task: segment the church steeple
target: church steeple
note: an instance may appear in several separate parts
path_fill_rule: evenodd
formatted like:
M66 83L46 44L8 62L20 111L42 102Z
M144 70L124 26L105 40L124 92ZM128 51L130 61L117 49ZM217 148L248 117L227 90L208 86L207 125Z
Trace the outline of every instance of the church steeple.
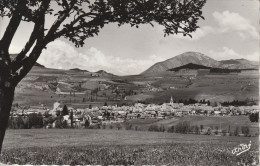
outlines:
M170 103L172 106L173 103L173 99L171 95Z

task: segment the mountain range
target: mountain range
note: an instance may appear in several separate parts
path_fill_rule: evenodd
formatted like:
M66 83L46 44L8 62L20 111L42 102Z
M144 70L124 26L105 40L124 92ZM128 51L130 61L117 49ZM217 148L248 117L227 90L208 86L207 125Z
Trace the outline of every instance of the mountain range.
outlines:
M186 52L161 62L159 62L153 65L143 72L140 74L143 75L157 73L168 71L175 71L175 68L185 68L188 64L199 65L200 65L211 68L230 69L253 69L258 70L259 68L259 62L255 61L250 61L246 59L234 59L218 61L203 54L198 52L193 52L189 51L191 52ZM105 76L116 76L103 70L100 70L92 73L97 73L97 74ZM77 68L74 68L69 70L74 71L89 72L89 71ZM44 67L44 66L36 62L35 66L40 67ZM11 57L12 59L16 57L18 55L16 54L12 54Z
M139 75L117 76L111 73L101 70L93 72L77 68L73 68L69 70L54 69L45 67L37 63L23 80L16 86L15 103L29 106L41 103L51 106L54 101L61 101L70 105L74 104L77 107L85 108L90 105L103 105L105 101L110 104L127 103L135 103L139 101L143 101L151 103L160 103L168 101L171 96L176 100L192 98L198 100L205 99L218 102L226 101L251 99L258 100L259 84L259 72L250 70L241 72L235 72L239 69L222 69L227 67L232 68L243 68L250 69L258 67L256 62L252 62L244 59L240 59L221 61L217 61L200 53L188 52L154 65L146 71L150 75ZM74 92L73 97L70 93ZM11 58L15 58L14 54Z
M234 69L259 69L258 62L246 60L247 59L235 59L219 61L213 59L201 53L197 52L186 52L182 54L181 54L169 59L155 64L142 73L143 75L147 74L163 72L168 70L182 66L189 64L203 65L203 66L215 68Z

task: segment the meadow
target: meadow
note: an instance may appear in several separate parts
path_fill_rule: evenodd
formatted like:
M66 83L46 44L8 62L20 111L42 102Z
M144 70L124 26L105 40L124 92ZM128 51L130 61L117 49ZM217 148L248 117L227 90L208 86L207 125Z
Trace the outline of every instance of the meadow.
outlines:
M89 164L94 165L146 165L236 165L258 165L259 147L259 137L243 137L223 136L201 135L195 135L160 132L150 132L126 130L119 130L69 129L32 129L28 130L8 130L4 142L3 151L1 155L1 163L16 164L30 164L34 165L41 164L57 164L61 165L65 164L76 165L76 164L85 165ZM250 140L252 144L250 150L238 156L232 154L232 150L240 144L249 144Z

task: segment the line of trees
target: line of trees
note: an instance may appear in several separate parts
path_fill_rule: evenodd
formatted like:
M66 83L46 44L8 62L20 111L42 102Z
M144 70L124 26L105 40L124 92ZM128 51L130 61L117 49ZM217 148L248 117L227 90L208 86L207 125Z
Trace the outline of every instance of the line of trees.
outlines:
M10 117L8 123L8 128L13 129L25 129L38 128L42 128L44 125L43 120L43 116L41 114L33 113L26 116L20 116L14 117Z
M193 104L198 103L210 105L211 104L209 100L207 102L205 99L199 100L197 100L189 98L190 99L183 99L185 100L181 99L177 102L179 103L183 103L185 105Z
M169 128L168 128L167 132L173 133L173 132L177 133L181 133L185 134L190 133L200 134L201 130L202 132L203 126L192 126L191 127L190 122L186 121L182 121L184 122L179 122L176 126L172 126Z
M190 122L186 121L182 121L184 122L180 122L175 125L173 125L167 129L167 132L172 133L192 134L200 134L203 132L204 126L202 125L199 126L195 125L191 125ZM210 127L206 129L203 134L212 135L210 134L214 134L218 135L221 131L221 134L226 135L231 135L238 136L241 134L243 134L245 136L252 136L250 133L249 126L235 126L235 129L231 132L230 126L229 125L228 130L222 129L220 130L219 126L215 126L215 128L213 128L213 126ZM162 132L166 131L166 130L165 126L161 125L159 126L154 124L150 126L149 125L148 131Z
M239 69L229 69L215 68L211 68L210 71L212 73L239 73L242 71Z
M232 100L234 101L226 101L221 103L222 106L249 106L256 105L256 103L254 102L242 101L236 100Z

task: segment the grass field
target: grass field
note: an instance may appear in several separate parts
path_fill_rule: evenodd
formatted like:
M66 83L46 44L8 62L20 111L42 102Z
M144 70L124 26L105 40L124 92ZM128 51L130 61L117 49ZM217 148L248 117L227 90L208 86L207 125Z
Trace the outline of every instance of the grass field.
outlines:
M12 164L75 164L95 164L108 165L112 164L129 165L142 165L146 164L153 165L224 165L236 165L243 164L252 165L252 163L258 164L259 146L259 137L224 137L197 135L191 135L161 132L147 132L137 131L115 130L101 130L79 129L31 129L29 130L7 130L6 136L4 142L3 151L1 155L1 162ZM240 144L248 144L251 140L251 149L248 151L238 156L232 155L232 150Z
M241 127L245 126L249 128L249 135L250 133L253 137L254 136L259 134L259 127L258 123L256 123L250 122L249 117L245 115L237 116L201 116L193 115L195 116L176 117L168 119L158 120L160 119L134 119L128 120L122 125L132 125L133 130L137 125L138 130L148 130L148 129L151 125L155 125L159 127L163 126L166 130L172 126L176 126L179 122L180 123L187 121L189 122L191 126L196 126L201 127L199 126L203 125L203 128L209 127L213 129L217 127L219 129L228 131L229 127L231 132L235 132L234 131L237 127L239 128L239 132L241 131Z

